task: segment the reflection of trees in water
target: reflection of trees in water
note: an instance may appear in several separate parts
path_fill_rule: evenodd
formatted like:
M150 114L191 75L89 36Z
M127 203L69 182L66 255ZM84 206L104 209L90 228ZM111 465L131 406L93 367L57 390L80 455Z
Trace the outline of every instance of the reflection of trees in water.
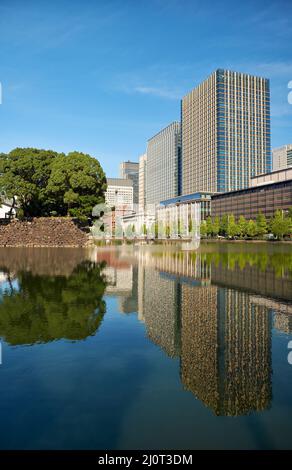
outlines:
M106 264L102 263L96 264L89 261L82 261L68 277L62 276L34 275L29 272L21 272L17 275L19 287L17 291L8 289L4 294L0 306L0 335L11 345L31 344L39 342L47 342L57 339L81 340L95 333L103 318L105 311L105 303L103 299L106 283L102 270Z
M285 275L292 278L292 252L277 252L271 253L267 251L251 252L238 251L234 252L230 251L222 252L216 252L200 253L201 261L205 260L209 264L221 265L232 271L240 269L242 270L249 266L257 268L264 273L268 268L272 269L276 277L282 277Z

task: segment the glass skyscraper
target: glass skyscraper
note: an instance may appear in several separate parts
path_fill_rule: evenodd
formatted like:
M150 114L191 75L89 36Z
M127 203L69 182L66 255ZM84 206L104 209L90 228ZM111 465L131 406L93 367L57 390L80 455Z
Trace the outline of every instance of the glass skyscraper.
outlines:
M270 93L269 80L265 78L219 69L182 99L181 107L182 129L182 194L188 194L198 191L225 192L248 187L250 178L258 174L270 172L272 168L270 138Z
M146 182L146 204L157 204L161 201L180 195L181 173L181 128L179 122L174 122L148 140L147 151Z
M127 162L122 162L120 165L120 178L125 179L129 179L133 181L133 202L134 204L138 204L139 200L139 163L137 162L125 161Z

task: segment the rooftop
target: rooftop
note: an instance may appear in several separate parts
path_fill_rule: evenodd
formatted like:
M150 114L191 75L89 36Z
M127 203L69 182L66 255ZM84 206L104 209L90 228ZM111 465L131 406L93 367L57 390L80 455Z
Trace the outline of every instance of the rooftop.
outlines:
M118 186L133 187L133 181L129 179L117 178L107 178L107 185L110 186Z
M201 191L202 192L191 193L193 194L182 195L172 198L165 200L160 202L160 205L164 205L164 206L173 204L177 204L185 202L194 201L199 200L206 199L210 200L213 193L209 192L205 192Z

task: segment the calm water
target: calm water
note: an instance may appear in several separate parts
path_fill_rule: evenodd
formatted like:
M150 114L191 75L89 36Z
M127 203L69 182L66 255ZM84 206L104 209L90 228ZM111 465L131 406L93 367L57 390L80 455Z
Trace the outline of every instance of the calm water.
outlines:
M292 337L292 245L262 244L210 244L203 244L197 253L184 252L175 247L143 246L84 250L74 249L0 249L0 330L2 361L0 368L0 448L5 449L76 449L189 448L193 449L224 448L292 448L292 367L288 360L288 344Z

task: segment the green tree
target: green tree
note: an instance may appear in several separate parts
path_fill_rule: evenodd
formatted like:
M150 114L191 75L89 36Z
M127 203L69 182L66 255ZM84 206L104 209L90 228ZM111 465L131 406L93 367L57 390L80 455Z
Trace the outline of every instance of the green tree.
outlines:
M227 235L228 221L229 216L226 214L224 214L221 219L220 222L220 233L221 235L225 236Z
M159 232L159 227L158 222L155 222L154 225L154 232L155 238L158 238Z
M192 218L190 218L188 224L188 228L189 234L192 234L193 228L193 223Z
M165 229L165 234L166 238L169 238L170 236L170 228L169 224L166 224Z
M212 229L213 235L217 237L219 233L220 229L220 220L218 216L214 219L212 226Z
M232 238L238 234L238 227L235 221L234 215L230 215L228 218L227 231L227 235Z
M207 236L212 236L213 232L213 226L211 217L209 217L211 216L207 217L206 222L206 232Z
M23 216L44 216L49 215L51 209L53 211L52 202L47 196L46 190L51 171L52 162L57 158L58 154L50 150L43 150L32 148L17 148L6 155L1 153L0 160L0 186L2 194L13 201L13 207L18 206Z
M251 238L254 238L257 234L257 226L255 221L251 219L247 222L246 230L247 236Z
M207 235L207 224L205 220L204 219L201 223L200 228L200 234L203 238L204 237Z
M47 186L46 193L51 200L59 207L60 215L68 215L82 219L91 217L93 207L98 204L104 201L104 194L106 187L106 180L105 175L98 161L87 154L76 152L72 152L67 155L59 155L53 162L51 166L51 174Z
M72 152L67 155L48 150L29 148L17 148L9 153L0 155L0 186L3 197L12 199L14 207L16 203L20 213L25 217L32 217L56 215L62 216L68 215L80 218L86 218L91 216L93 207L100 202L104 202L104 194L106 187L106 180L105 175L98 161L88 155L76 152Z
M258 236L263 237L267 232L268 225L267 222L265 215L261 212L259 212L256 219L257 233Z
M241 215L238 220L238 233L241 238L242 238L246 235L247 229L247 222L244 216L242 215Z
M286 216L283 215L282 211L278 210L274 213L274 217L270 220L270 228L273 235L279 239L281 239L286 235L290 235L291 233L291 221L290 217Z

